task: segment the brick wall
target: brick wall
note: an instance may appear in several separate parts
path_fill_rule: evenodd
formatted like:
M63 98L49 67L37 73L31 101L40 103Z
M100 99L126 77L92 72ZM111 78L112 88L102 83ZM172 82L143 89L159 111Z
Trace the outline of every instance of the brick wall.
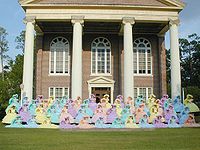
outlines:
M123 60L124 62L123 53L123 36L113 34L113 35L84 34L83 37L83 54L82 52L83 58L83 98L87 98L89 93L87 81L98 76L91 76L91 44L94 39L98 37L105 37L111 42L112 48L111 54L112 54L111 72L112 76L107 76L107 78L115 80L114 93L114 98L119 94L123 94ZM70 51L72 55L72 34L45 34L42 39L41 37L37 40L37 44L42 43L42 48L37 48L37 56L36 54L37 59L36 68L37 66L36 73L36 95L43 95L46 99L48 96L48 88L52 86L55 87L69 87L71 90L71 76L49 76L49 56L50 44L53 39L58 36L62 36L68 39L70 44ZM155 35L134 35L133 38L134 39L141 37L148 39L151 43L152 47L153 65L153 76L147 76L149 77L142 76L138 76L134 77L134 82L136 87L153 87L154 93L159 96L164 93L165 93L166 89L166 69L165 67L166 63L165 52L163 43L164 39L160 39ZM41 41L43 38L43 42ZM71 66L70 71L71 73Z

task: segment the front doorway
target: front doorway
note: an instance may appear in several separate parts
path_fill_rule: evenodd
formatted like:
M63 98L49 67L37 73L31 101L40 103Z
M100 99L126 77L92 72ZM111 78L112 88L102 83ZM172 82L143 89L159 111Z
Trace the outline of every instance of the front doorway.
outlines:
M105 94L108 94L109 96L109 102L111 102L110 97L111 99L111 87L92 87L92 95L93 93L96 97L96 102L99 103L101 99L102 99Z

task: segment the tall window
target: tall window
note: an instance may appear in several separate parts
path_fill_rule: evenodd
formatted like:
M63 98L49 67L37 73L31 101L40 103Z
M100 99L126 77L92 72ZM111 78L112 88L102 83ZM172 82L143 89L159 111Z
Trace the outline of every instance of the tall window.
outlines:
M50 87L49 90L49 97L54 97L56 99L60 99L64 96L70 97L69 96L69 88L63 87Z
M139 38L134 41L133 54L134 54L133 58L134 68L134 74L152 74L152 61L151 46L150 42L146 39L142 38Z
M53 39L50 46L50 74L69 74L70 62L69 43L67 39L62 37L58 37L54 39Z
M153 95L153 91L151 87L141 87L139 88L134 88L134 98L135 100L138 96L142 95L145 101L146 100L147 100L152 93Z
M91 59L92 57L91 64L91 73L94 74L110 74L111 72L111 44L108 39L101 37L97 38L92 42L91 48L92 52Z

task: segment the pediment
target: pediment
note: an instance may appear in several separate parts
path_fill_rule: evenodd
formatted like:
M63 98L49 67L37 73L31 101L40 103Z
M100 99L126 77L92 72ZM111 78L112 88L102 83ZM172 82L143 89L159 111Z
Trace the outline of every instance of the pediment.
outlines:
M101 5L108 5L115 6L119 5L140 7L140 6L157 7L176 7L181 9L181 8L183 9L185 5L182 1L178 0L19 0L19 2L22 6L31 5L42 5L40 6L49 5L60 5L58 6L71 5L76 6L76 5L80 6L85 5L96 5L94 6Z
M99 77L97 77L87 81L89 85L90 84L113 84L116 82L114 80L101 76Z

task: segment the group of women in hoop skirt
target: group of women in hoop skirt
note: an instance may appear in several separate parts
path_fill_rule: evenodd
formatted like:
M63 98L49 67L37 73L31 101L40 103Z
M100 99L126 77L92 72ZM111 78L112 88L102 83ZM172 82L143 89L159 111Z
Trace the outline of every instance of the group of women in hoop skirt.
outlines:
M192 104L193 98L190 94L182 104L179 96L172 100L167 96L169 95L164 95L161 99L157 99L155 95L152 94L146 101L141 95L135 101L130 97L124 100L122 95L118 95L113 104L110 104L109 95L105 95L100 101L99 103L96 103L96 98L94 94L88 99L83 100L79 97L75 100L69 99L65 97L61 99L44 99L40 96L35 100L30 101L25 97L20 103L17 95L13 95L13 96L9 101L9 105L6 110L6 115L3 119L2 122L9 125L5 127L24 128L52 128L71 129L78 128L82 129L99 128L170 128L189 127L187 126L195 127L200 125L195 123L194 115L190 113L192 108L192 111L199 111L198 107L194 104Z

